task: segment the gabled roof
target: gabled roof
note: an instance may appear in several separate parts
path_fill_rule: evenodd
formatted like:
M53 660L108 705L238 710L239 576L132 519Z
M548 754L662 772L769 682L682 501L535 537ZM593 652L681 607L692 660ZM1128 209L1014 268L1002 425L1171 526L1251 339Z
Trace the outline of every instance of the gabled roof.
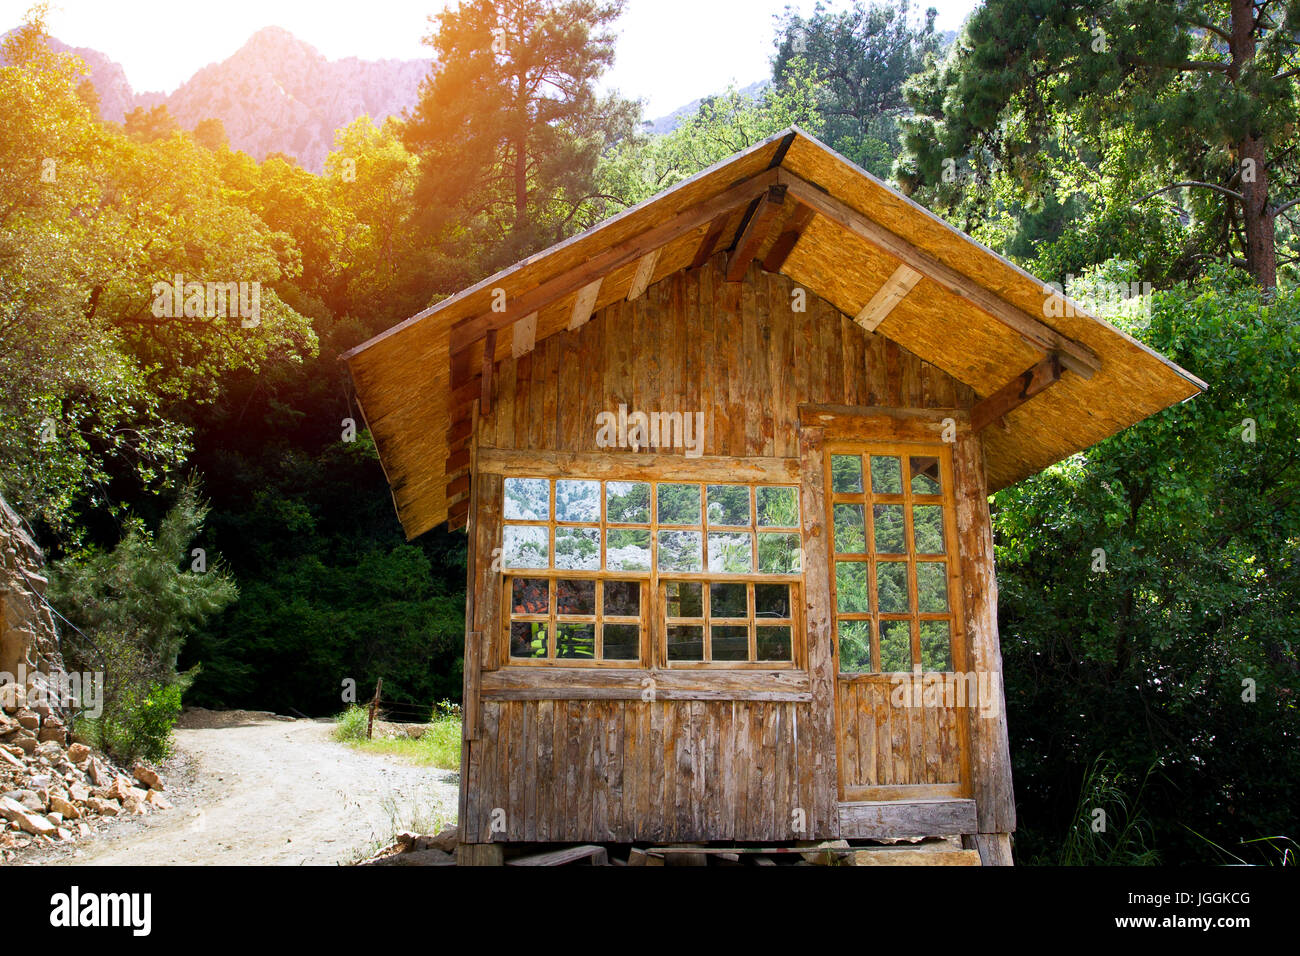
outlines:
M725 249L738 275L756 258L770 271L779 271L860 322L970 386L1006 426L985 431L990 490L1007 486L1201 390L1203 382L967 236L795 127L753 146L570 239L546 249L411 317L345 354L364 416L376 441L402 524L411 538L447 520L449 504L463 513L468 486L470 424L489 347L493 362L511 355L515 337L538 340L586 321L595 310L641 293L648 285Z

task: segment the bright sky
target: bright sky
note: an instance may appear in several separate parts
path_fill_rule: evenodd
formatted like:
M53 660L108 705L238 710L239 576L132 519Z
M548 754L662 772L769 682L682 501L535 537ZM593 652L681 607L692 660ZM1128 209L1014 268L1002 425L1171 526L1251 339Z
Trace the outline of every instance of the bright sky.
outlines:
M67 44L95 48L123 66L134 91L172 91L203 66L229 57L259 28L274 25L287 29L331 59L355 56L367 59L427 57L420 40L428 31L427 17L447 4L446 0L223 0L218 3L196 3L191 0L51 0L50 32ZM733 80L741 87L769 75L774 17L788 5L808 15L815 0L630 0L621 21L617 60L606 84L626 96L647 100L647 117L657 117L702 95L720 90ZM931 0L916 6L936 6L940 30L958 29L978 0ZM19 24L31 0L0 0L0 33ZM831 0L830 7L842 9L849 0Z

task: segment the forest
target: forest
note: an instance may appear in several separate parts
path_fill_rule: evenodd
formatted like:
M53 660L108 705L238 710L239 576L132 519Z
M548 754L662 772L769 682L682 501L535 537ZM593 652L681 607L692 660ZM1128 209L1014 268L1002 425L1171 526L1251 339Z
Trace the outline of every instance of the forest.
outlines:
M321 176L276 153L259 162L231 148L217 118L183 130L161 106L106 123L78 58L49 50L40 6L0 52L0 494L27 520L55 566L50 598L63 616L67 663L109 671L105 735L115 749L157 751L182 703L328 716L383 678L386 698L421 706L460 696L466 539L443 528L406 542L339 355L415 312L794 124L1209 383L1210 389L994 497L1001 633L1022 861L1049 863L1276 863L1293 850L1300 793L1300 288L1300 0L984 0L955 37L937 33L934 13L901 1L788 11L773 23L770 82L753 96L718 92L668 134L645 133L640 103L600 89L613 58L623 0L468 0L429 19L430 70L416 108L379 126L364 116L338 131ZM863 547L863 514L835 513L835 536ZM1122 822L1100 835L1087 826L1095 806ZM630 486L622 505L634 510L649 487ZM565 552L581 563L587 542L574 539ZM882 512L876 535L902 534ZM621 543L635 561L638 531ZM578 482L565 506L584 507Z

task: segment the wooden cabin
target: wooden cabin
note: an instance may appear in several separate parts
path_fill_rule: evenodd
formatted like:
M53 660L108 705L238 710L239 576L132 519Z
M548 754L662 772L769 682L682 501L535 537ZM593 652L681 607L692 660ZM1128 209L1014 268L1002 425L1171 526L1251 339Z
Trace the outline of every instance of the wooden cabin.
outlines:
M467 530L469 551L459 818L464 861L497 862L502 843L784 843L958 835L988 864L1010 864L1015 815L1001 670L989 495L1199 391L1202 382L969 238L795 128L740 153L580 235L547 249L410 318L344 356L408 538L445 523Z

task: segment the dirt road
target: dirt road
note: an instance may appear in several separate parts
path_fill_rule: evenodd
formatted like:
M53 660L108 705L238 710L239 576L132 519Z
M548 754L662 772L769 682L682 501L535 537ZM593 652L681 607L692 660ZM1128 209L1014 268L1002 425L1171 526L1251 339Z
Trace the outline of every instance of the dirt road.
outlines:
M412 827L428 830L455 819L456 774L354 750L331 739L332 723L236 713L189 721L174 732L176 756L165 769L173 810L115 821L91 838L52 856L47 850L40 862L95 865L212 864L330 865L355 861L387 843L395 831Z

